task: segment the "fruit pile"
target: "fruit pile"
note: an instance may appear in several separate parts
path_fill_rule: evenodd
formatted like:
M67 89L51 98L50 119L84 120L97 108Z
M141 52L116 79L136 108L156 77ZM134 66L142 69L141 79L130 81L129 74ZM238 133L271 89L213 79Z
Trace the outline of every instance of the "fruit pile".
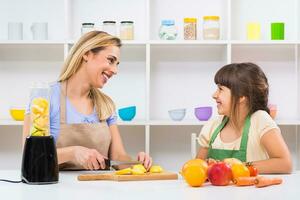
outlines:
M145 168L142 164L136 164L138 165L134 165L130 168L127 168L119 170L114 173L117 175L143 175L147 173L147 170ZM151 173L159 173L163 172L163 170L161 166L155 165L151 167L149 171Z
M38 97L39 98L34 98L31 103L31 112L30 116L31 120L31 124L30 135L33 136L45 136L49 135L49 105L48 100L44 98Z
M190 186L195 187L199 187L203 185L207 180L213 185L218 186L225 186L233 183L238 186L247 186L254 185L257 187L263 187L276 184L281 184L282 179L278 178L270 178L258 176L258 172L256 168L252 165L245 166L240 160L233 158L228 158L221 161L216 161L210 158L207 162L201 159L196 159L190 160L185 163L182 168L181 174L185 180Z

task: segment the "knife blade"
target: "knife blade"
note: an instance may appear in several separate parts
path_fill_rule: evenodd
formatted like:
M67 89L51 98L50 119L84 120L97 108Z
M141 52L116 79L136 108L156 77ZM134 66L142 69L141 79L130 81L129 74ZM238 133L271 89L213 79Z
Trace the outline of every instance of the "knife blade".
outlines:
M140 164L144 164L140 161L131 160L123 161L113 160L105 159L105 166L106 164L105 170L111 170L111 168L118 170L121 169L127 168L133 165Z

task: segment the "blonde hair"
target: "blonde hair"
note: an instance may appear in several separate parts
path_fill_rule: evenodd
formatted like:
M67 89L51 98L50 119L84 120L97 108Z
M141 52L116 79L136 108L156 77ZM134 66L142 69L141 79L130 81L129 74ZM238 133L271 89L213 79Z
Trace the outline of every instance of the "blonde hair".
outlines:
M75 45L72 48L65 61L61 72L58 81L62 82L67 80L78 71L81 66L82 62L84 62L83 57L86 53L90 51L95 54L109 46L114 46L121 47L121 43L120 39L105 32L99 31L92 31L83 35ZM91 88L89 95L96 109L100 121L108 119L115 111L115 105L111 98L103 93L97 88Z

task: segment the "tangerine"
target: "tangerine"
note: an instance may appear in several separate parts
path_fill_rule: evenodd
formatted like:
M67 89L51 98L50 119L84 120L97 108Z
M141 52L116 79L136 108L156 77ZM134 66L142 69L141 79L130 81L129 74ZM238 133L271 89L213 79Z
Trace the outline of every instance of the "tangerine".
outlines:
M231 166L232 171L233 179L235 179L239 177L250 177L250 172L248 168L244 165L242 164L238 164L236 163Z
M189 166L185 169L184 174L184 178L185 180L188 184L189 185L193 187L199 187L206 181L207 177L207 173L206 173L204 168L200 166L192 165L194 166Z

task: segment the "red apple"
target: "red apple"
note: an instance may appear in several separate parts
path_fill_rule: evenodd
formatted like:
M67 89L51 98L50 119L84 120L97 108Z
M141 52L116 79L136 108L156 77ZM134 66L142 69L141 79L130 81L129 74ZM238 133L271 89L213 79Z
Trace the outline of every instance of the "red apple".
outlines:
M230 167L231 166L224 162L218 162L218 163L211 165L208 169L208 178L212 185L221 186L225 186L229 184L232 178L232 172Z

